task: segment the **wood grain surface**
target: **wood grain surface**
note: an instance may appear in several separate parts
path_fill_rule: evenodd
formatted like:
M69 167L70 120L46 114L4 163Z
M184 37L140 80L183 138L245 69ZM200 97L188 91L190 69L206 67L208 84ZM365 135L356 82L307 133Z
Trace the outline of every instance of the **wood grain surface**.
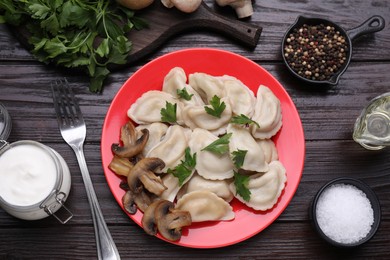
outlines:
M387 259L390 252L390 148L380 151L366 151L352 140L353 125L362 108L375 96L390 91L390 2L386 0L339 0L329 1L311 0L289 1L284 0L266 1L255 0L254 5L255 14L244 22L263 27L258 45L252 51L236 41L209 30L199 30L183 33L171 38L151 54L109 76L102 94L93 94L88 91L88 77L40 63L21 45L7 26L0 25L0 100L8 109L13 121L13 128L9 141L30 139L38 141L54 148L65 158L72 172L72 189L66 204L75 216L67 225L61 225L53 218L29 222L16 219L0 209L0 259L96 259L96 249L91 216L76 157L71 149L61 138L55 117L49 83L59 77L67 77L78 97L87 126L87 138L85 146L85 155L100 204L109 228L123 259L238 259L242 260L259 259ZM149 61L164 54L190 47L210 47L231 51L251 59L269 71L285 88L296 105L303 124L306 141L306 152L305 165L301 182L295 195L288 207L275 222L259 234L241 243L223 248L202 250L175 246L145 234L119 207L108 188L101 165L100 148L101 130L105 115L112 99L128 77ZM337 86L319 90L302 83L291 76L282 62L280 46L284 33L298 15L327 18L347 29L355 27L373 15L380 15L386 20L386 27L382 31L363 37L354 43L352 61ZM370 242L356 249L343 251L324 243L312 228L308 215L309 205L318 189L329 180L343 176L361 179L371 186L378 196L383 211L379 230ZM221 8L214 5L214 1L208 0L206 4L218 14L232 19L236 16L230 8Z

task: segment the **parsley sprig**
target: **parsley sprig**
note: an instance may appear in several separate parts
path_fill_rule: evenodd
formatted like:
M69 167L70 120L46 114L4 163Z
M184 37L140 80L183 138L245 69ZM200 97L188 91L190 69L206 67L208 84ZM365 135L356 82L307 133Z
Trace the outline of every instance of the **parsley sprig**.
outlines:
M177 103L173 104L169 102L166 101L166 107L161 109L160 112L161 116L161 120L162 122L171 123L175 123L177 120L176 113L177 107Z
M115 64L125 64L133 44L127 39L127 33L134 28L139 29L148 26L145 22L134 16L134 12L119 5L114 1L99 0L93 1L74 0L70 1L58 0L26 0L22 1L2 0L0 4L0 23L7 23L11 25L24 27L28 29L29 33L28 41L31 46L31 51L38 60L45 63L52 63L67 68L76 68L86 73L90 78L90 92L102 92L103 82L110 72L109 66Z
M245 158L246 155L248 151L246 150L242 150L238 149L237 151L233 151L232 154L232 159L234 164L237 169L240 169L243 165Z
M209 114L215 117L220 118L222 114L226 107L226 106L225 102L221 102L221 99L216 95L215 94L209 102L211 106L212 107L206 106L204 107L205 111Z
M234 171L234 186L235 184L237 194L241 196L245 201L249 201L250 200L251 192L248 188L249 180L249 176L243 175L241 174L236 171Z
M173 169L168 169L167 172L173 174L179 181L179 186L182 186L184 182L192 173L196 165L196 154L195 152L192 156L189 150L191 149L187 147L185 150L185 157L184 162L182 159L180 164L178 165Z
M232 117L230 122L235 124L239 124L246 125L255 124L259 129L260 127L260 125L255 121L246 116L247 115L242 114L241 115Z
M229 142L230 138L232 135L232 133L229 133L224 135L207 146L202 149L201 151L208 151L221 155L229 151Z
M187 90L185 89L187 88L182 88L184 89L177 89L177 95L181 98L185 100L190 101L192 97L195 94L189 94Z

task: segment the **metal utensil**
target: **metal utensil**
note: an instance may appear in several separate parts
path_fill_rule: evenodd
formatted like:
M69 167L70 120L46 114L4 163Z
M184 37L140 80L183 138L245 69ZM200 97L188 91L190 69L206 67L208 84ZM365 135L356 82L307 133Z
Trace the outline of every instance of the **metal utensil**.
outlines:
M53 96L54 105L61 134L63 138L74 151L76 155L80 168L83 180L87 193L88 200L91 208L93 222L94 224L97 247L98 259L120 259L117 249L106 224L99 205L92 183L84 156L83 147L86 135L86 126L80 109L73 93L66 79L63 80L58 80L51 84Z

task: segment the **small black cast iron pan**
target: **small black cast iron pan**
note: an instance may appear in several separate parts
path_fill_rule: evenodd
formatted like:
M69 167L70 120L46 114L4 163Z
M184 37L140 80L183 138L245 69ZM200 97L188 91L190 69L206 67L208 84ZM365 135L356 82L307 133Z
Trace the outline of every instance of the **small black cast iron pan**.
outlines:
M337 85L340 77L346 70L351 60L352 54L352 42L361 36L372 33L380 31L385 28L385 20L380 16L376 15L371 17L360 25L354 28L349 30L345 30L334 22L325 19L317 18L310 18L302 16L298 16L294 24L288 29L283 38L282 45L282 56L285 63L289 71L296 77L307 83L314 85L332 86ZM290 66L286 59L285 54L285 47L287 43L286 41L290 34L297 28L301 28L305 24L310 26L323 24L326 26L332 26L346 39L347 49L346 57L346 61L343 65L330 79L326 80L314 80L306 78L300 75L293 70Z

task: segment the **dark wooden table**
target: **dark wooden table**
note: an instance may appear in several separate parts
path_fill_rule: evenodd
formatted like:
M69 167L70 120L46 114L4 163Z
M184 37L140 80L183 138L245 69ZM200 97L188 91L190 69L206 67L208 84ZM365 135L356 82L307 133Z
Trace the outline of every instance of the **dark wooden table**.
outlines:
M348 1L293 1L277 0L272 1L255 1L255 13L249 21L264 27L258 46L253 50L249 50L229 39L215 33L202 31L190 32L172 39L154 53L138 62L110 75L101 94L91 94L87 88L88 78L83 75L63 71L36 61L32 55L21 46L8 28L2 24L0 31L0 100L8 109L13 121L13 129L9 141L30 139L38 141L54 148L65 158L72 172L72 189L66 204L75 215L67 225L61 225L53 218L30 222L16 219L0 209L0 259L97 259L93 226L85 190L73 150L61 139L54 113L50 85L51 81L65 76L74 88L87 124L87 138L85 146L85 153L94 186L106 221L123 259L199 259L203 258L220 259L287 259L340 258L344 259L369 258L386 258L390 253L390 148L376 152L365 150L352 140L353 125L362 108L375 96L390 91L390 0ZM227 247L207 250L179 247L147 235L120 208L109 190L101 165L100 144L101 131L106 112L114 96L128 77L149 61L164 54L190 47L211 47L227 50L247 57L265 68L284 86L296 105L302 120L306 141L306 157L302 180L291 203L276 221L262 232L243 242ZM386 27L383 31L363 37L354 43L352 62L337 86L322 91L310 90L290 75L282 62L280 49L282 37L289 26L300 14L331 19L346 29L354 28L372 15L382 15L386 21ZM373 239L359 248L348 251L334 248L321 240L311 226L308 216L309 205L318 189L329 180L343 176L359 178L371 186L378 196L382 209L382 217L379 229ZM228 16L234 14L228 9L216 8L216 11ZM206 1L214 8L213 1Z

